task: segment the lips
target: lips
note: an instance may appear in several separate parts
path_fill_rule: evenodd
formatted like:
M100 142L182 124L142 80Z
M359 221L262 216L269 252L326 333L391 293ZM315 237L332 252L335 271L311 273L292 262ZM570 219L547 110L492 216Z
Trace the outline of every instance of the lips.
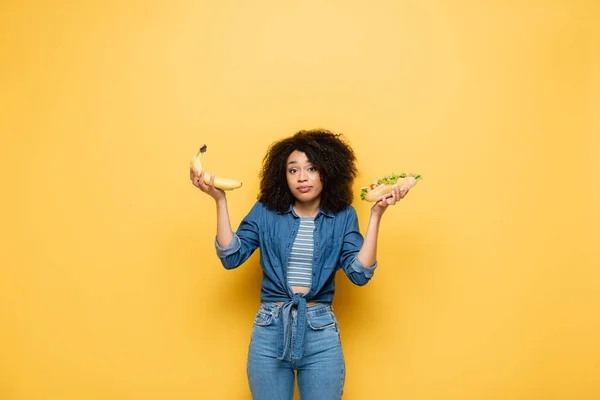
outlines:
M308 193L306 192L310 191L311 187L309 186L299 186L301 187L297 187L297 190L302 193Z

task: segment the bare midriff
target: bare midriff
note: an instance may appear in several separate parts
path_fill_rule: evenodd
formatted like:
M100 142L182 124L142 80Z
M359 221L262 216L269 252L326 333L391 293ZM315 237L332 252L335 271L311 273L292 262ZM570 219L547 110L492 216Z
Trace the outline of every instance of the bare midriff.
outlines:
M310 290L309 289L308 287L298 286L291 286L292 292L295 293L306 293Z

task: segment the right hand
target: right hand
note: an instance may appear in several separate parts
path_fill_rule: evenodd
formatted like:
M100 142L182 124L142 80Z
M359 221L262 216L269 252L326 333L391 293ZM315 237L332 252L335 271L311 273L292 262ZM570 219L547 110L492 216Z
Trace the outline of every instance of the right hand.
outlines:
M214 174L211 176L209 184L204 184L204 170L202 169L199 175L197 171L190 167L190 178L194 186L198 188L203 192L207 194L217 201L227 198L223 190L214 187Z

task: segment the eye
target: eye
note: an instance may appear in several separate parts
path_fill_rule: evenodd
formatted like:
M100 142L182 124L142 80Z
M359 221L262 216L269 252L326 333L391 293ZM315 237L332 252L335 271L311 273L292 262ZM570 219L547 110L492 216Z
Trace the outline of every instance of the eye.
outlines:
M291 174L295 174L297 171L297 169L293 168L287 171Z
M312 172L316 171L316 168L312 166L310 167L309 167L306 169L310 172Z

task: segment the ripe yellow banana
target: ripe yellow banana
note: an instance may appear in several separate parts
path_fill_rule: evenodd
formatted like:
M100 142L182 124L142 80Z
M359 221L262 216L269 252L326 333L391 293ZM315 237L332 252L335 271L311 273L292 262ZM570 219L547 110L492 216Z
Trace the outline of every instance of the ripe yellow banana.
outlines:
M224 190L232 190L241 187L242 183L238 181L231 179L220 178L215 176L214 181L214 187ZM198 153L192 158L190 164L193 169L199 174L202 169L201 158L202 153L206 152L207 146L203 145L200 149ZM205 184L209 184L211 175L205 172L203 180Z

